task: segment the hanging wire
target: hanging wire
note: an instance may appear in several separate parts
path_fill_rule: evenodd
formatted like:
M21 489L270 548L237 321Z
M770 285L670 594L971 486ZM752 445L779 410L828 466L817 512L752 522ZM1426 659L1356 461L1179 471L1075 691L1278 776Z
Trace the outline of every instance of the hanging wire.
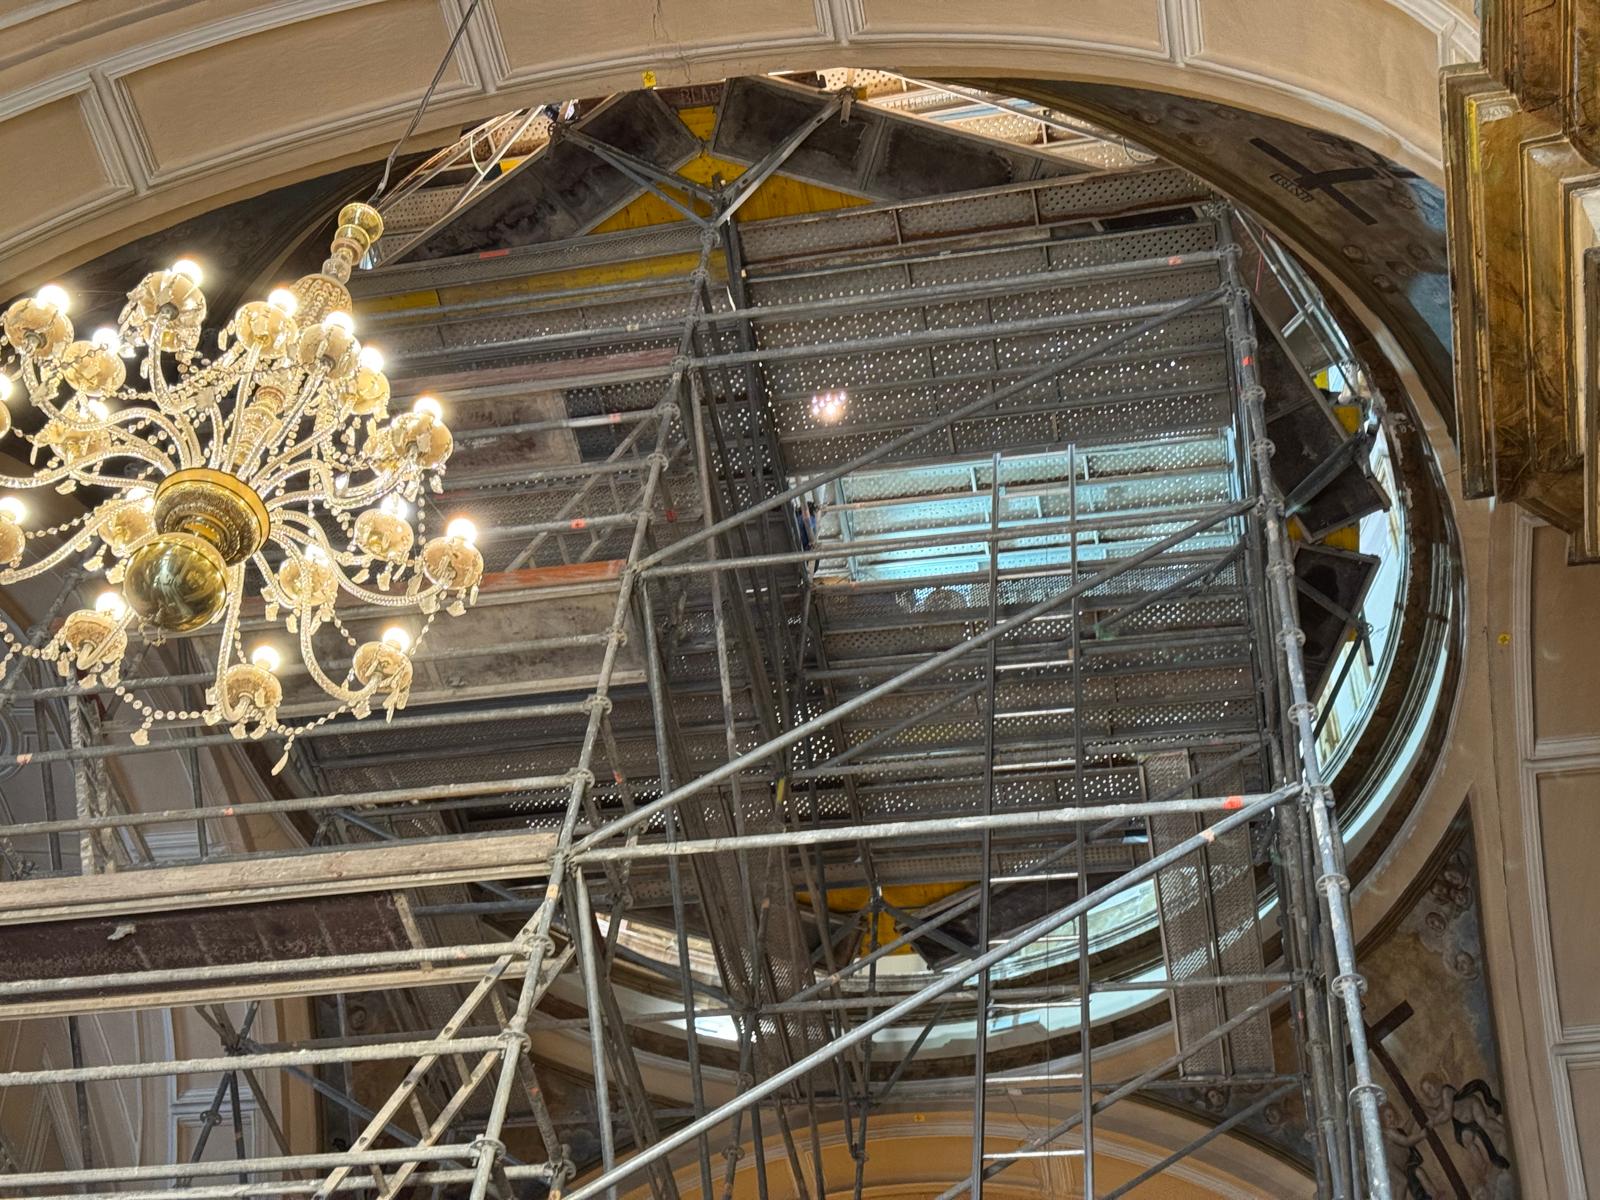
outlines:
M481 0L470 0L463 13L446 50L443 55L431 81L420 100L405 131L397 141L386 158L382 177L367 203L374 205L387 188L395 161L403 146L415 131L431 100Z

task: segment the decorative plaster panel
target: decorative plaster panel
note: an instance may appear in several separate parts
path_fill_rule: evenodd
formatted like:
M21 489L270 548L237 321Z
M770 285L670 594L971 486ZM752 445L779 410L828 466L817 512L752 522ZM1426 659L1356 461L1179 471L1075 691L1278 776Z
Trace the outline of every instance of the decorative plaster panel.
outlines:
M410 108L429 82L454 28L454 5L434 0L366 0L347 2L330 13L278 24L173 54L163 53L141 62L119 64L109 73L124 115L140 142L141 157L153 183L265 153L314 129L318 135ZM479 82L469 59L458 51L434 94L441 101L478 90ZM229 97L234 103L212 104L216 97Z
M1594 633L1600 626L1600 566L1567 567L1568 535L1550 525L1534 530L1531 609L1532 718L1537 750L1542 753L1579 750L1600 751L1600 705L1595 698L1595 681L1600 678L1600 640Z
M1543 863L1543 881L1549 899L1548 922L1557 1011L1563 1041L1600 1031L1600 944L1595 940L1593 906L1581 898L1593 895L1594 863L1600 860L1600 765L1583 769L1542 772L1537 779L1537 808Z
M933 10L921 0L859 0L853 5L856 16L853 39L863 41L885 39L925 41L965 39L981 43L1036 44L1095 49L1102 48L1144 49L1166 57L1168 51L1162 5L1155 0L1081 0L1066 7L1057 0L1016 0L1005 7L1003 22L997 22L995 11L980 6L942 5Z
M692 61L833 42L834 30L828 5L800 0L613 0L563 9L558 20L552 20L547 6L534 0L494 0L483 10L495 29L500 68L496 86L627 69L643 69L658 64L685 67Z
M11 240L65 222L133 189L115 155L101 152L105 142L94 95L85 89L49 100L0 122L0 160L10 164L5 188L0 190L0 249ZM40 150L49 147L49 161L40 161Z
M1192 0L1196 38L1192 61L1317 92L1360 111L1380 109L1407 114L1405 123L1396 123L1397 132L1416 144L1437 144L1437 82L1433 69L1421 69L1420 64L1436 65L1440 60L1439 34L1398 7L1386 4L1366 6L1358 19L1339 7L1321 4L1284 4L1277 0ZM1328 76L1322 69L1329 63L1363 64L1343 79Z
M1579 1147L1582 1171L1582 1179L1586 1195L1600 1195L1600 1059L1589 1058L1568 1064L1568 1081L1572 1095L1575 1114L1575 1131Z

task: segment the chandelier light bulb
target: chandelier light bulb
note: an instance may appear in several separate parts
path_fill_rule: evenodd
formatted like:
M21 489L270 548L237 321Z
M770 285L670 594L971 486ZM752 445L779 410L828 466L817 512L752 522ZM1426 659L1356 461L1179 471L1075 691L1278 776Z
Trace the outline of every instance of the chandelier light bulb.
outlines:
M115 591L108 590L101 593L95 600L95 610L119 620L126 614L127 608L122 596Z
M150 489L140 486L129 489L123 496L128 501L142 505L153 502Z
M308 543L305 548L305 558L312 562L323 564L330 562L329 554L321 545L314 543Z
M811 399L811 412L814 419L823 424L834 424L841 420L845 413L848 397L847 392L843 389L816 392Z
M0 404L8 401L14 393L16 385L12 377L6 374L0 373Z
M268 294L267 303L287 315L292 316L297 312L299 305L297 297L289 290L285 288L275 288Z
M330 330L337 328L348 334L354 334L355 322L351 314L340 311L332 311L322 318L321 325L324 330Z
M21 524L27 514L27 507L18 497L8 495L0 498L0 514L14 524Z
M375 347L369 345L364 347L359 351L358 360L360 366L376 373L384 368L385 361L383 354Z
M446 528L447 537L456 538L470 545L475 545L477 534L477 529L475 525L470 519L463 517L458 517L449 521Z
M278 651L272 646L268 644L262 644L257 646L252 650L250 660L253 665L270 673L276 673L281 665L281 657Z
M194 261L188 258L181 258L170 266L170 271L174 274L180 275L190 280L194 285L199 286L203 280L203 272L200 266Z
M426 414L431 416L436 420L442 419L442 407L439 401L431 396L424 395L418 398L412 406L412 412L419 415Z
M410 635L404 628L397 626L391 626L383 632L381 639L384 644L400 653L404 654L410 649L412 642Z
M103 422L110 418L110 409L106 403L97 399L92 399L86 402L86 410L94 419Z
M334 489L336 495L341 495L348 490L351 480L349 473L342 473L334 477L333 483Z
M114 327L102 326L94 331L91 338L93 344L114 352L120 352L122 345L122 340L119 333Z
M68 312L70 307L70 297L66 290L60 286L52 283L41 287L35 298L38 303L52 306L64 313Z
M391 493L383 498L380 502L380 510L390 515L406 520L410 514L410 508L406 501L397 494Z

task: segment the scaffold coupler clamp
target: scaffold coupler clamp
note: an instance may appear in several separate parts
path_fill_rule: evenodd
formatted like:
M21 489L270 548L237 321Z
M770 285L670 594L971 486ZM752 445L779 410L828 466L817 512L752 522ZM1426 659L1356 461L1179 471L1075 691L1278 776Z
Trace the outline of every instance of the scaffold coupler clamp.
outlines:
M1387 1094L1384 1088L1375 1082L1368 1083L1357 1083L1350 1088L1348 1094L1352 1101L1358 1102L1362 1096L1369 1095L1373 1098L1375 1103L1381 1105L1387 1100Z

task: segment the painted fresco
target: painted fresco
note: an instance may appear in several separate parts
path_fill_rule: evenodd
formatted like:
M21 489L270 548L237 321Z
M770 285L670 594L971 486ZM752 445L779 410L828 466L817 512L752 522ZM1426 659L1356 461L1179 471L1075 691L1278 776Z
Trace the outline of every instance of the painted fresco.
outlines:
M1474 845L1465 809L1452 826L1438 855L1378 943L1361 947L1358 965L1368 981L1365 1009L1375 1073L1387 1096L1382 1112L1388 1148L1387 1168L1394 1200L1516 1200L1517 1190L1488 992L1484 976ZM1248 1136L1309 1163L1305 1111L1296 1092L1241 1123ZM1215 1123L1261 1100L1270 1085L1252 1089L1193 1088L1182 1091L1180 1103ZM1289 1023L1280 1019L1273 1030L1277 1061L1287 1069L1295 1061Z
M1510 1200L1517 1196L1488 991L1484 976L1474 845L1466 812L1454 824L1443 855L1412 906L1385 941L1364 953L1361 968L1370 981L1366 1004L1377 1073L1389 1096L1383 1114L1390 1151L1388 1167L1396 1200Z

